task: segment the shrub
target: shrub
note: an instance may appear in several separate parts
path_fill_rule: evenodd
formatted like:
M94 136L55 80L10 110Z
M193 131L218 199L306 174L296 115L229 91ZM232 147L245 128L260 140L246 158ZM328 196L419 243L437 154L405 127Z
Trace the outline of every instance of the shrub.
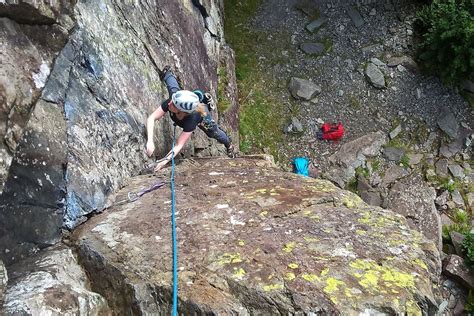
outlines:
M417 24L421 32L421 42L418 48L418 57L421 62L423 68L429 73L438 74L445 83L452 85L459 83L460 80L467 78L474 68L474 7L470 0L434 0L431 5L424 7L418 14Z
M462 249L465 254L465 260L467 264L471 267L473 267L474 265L474 233L467 233L465 237L462 244Z

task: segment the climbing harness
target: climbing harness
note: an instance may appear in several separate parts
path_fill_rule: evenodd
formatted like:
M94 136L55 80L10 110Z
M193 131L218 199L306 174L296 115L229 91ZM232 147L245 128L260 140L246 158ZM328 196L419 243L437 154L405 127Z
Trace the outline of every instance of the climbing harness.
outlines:
M152 185L146 189L138 192L129 192L128 191L127 198L118 202L114 204L114 206L121 205L138 200L141 197L147 193L151 192L165 185L166 185L166 183L162 181L161 181Z
M293 163L294 171L297 175L298 174L305 176L309 176L309 170L308 172L309 164L309 159L305 157L297 157L293 159Z
M174 178L175 168L174 155L174 151L171 151L171 160L172 164L171 173L170 183L171 197L171 207L172 235L173 267L173 311L172 315L177 316L177 302L178 286L177 263L177 240L176 233L175 210L175 197ZM174 127L173 140L172 149L175 145L176 135L176 125Z

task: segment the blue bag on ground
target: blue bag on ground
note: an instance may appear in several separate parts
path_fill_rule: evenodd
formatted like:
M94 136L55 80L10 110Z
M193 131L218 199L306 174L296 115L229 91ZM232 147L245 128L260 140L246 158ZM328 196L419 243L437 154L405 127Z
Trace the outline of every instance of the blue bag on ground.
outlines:
M297 157L293 159L293 163L294 171L296 174L300 174L305 176L309 176L309 159L305 157Z

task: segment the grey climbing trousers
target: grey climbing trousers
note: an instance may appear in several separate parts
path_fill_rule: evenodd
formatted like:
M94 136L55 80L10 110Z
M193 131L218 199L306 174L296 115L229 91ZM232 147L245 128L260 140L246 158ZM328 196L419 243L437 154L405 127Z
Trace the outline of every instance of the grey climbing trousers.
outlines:
M202 122L198 125L201 130L209 137L215 139L222 144L228 149L231 144L231 140L229 136L221 129L212 117L207 106L206 107L206 114L203 118ZM168 71L164 76L165 83L169 94L169 98L171 98L172 94L180 90L181 89L177 80L175 76L172 71Z

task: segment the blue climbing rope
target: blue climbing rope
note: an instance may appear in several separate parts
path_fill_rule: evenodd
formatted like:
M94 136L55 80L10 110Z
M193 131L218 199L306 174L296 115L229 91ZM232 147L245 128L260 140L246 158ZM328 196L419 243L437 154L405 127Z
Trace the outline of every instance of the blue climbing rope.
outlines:
M172 240L173 262L173 311L172 315L177 316L177 308L178 288L177 259L177 242L176 233L175 210L175 199L174 176L175 169L174 156L174 150L172 150L171 157L172 164L171 173L170 185L171 193L171 207L172 215L171 213L172 229ZM176 126L175 124L173 136L173 141L172 148L174 149L176 137Z

